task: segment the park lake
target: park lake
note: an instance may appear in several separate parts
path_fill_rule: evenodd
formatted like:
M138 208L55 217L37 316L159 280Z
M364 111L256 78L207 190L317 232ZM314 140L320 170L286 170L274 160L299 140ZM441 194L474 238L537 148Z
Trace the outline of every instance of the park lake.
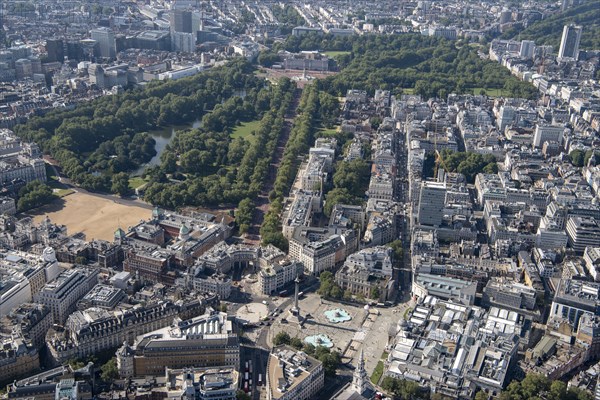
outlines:
M174 125L148 132L155 141L155 149L157 153L151 160L134 171L131 175L134 176L138 176L142 175L145 169L152 166L159 165L161 161L160 158L166 147L173 139L177 131L188 129L198 128L202 126L202 119L195 119L192 123L180 125ZM233 95L244 99L246 96L246 90L236 90Z
M152 166L159 165L161 161L160 158L166 147L173 139L177 131L194 128L198 128L202 125L202 121L198 119L189 124L169 126L162 129L154 130L149 132L150 136L156 141L155 145L156 155L149 161L140 167L131 174L134 176L142 175L146 168Z

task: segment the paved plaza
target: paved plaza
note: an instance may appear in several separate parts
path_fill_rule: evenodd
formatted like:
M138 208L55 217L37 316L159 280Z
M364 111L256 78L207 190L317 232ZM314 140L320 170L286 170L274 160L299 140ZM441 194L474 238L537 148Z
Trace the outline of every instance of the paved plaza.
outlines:
M291 320L289 310L286 310L276 318L269 330L268 341L269 345L276 334L284 330L292 337L298 337L304 340L307 336L318 335L326 335L333 343L333 349L341 353L343 357L341 361L355 364L358 357L358 353L362 348L364 352L366 371L371 374L386 349L388 334L390 327L396 327L399 319L403 317L403 310L407 307L403 305L393 308L377 308L371 307L366 310L364 306L348 305L321 299L317 294L310 293L303 299L299 303L302 316L311 315L301 326ZM345 310L352 317L351 321L335 323L330 322L324 313L339 308ZM282 318L289 322L282 322Z
M264 318L268 315L269 311L267 305L260 303L250 303L241 306L236 313L236 318L243 321L253 324L257 324Z

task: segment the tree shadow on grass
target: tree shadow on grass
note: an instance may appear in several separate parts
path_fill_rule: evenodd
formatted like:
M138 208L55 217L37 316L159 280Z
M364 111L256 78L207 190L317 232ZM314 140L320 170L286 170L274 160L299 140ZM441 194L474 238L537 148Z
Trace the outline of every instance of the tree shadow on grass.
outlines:
M33 218L33 217L50 213L56 212L62 210L65 206L66 202L64 198L58 198L50 203L37 208L32 209L16 215L19 217L29 217Z

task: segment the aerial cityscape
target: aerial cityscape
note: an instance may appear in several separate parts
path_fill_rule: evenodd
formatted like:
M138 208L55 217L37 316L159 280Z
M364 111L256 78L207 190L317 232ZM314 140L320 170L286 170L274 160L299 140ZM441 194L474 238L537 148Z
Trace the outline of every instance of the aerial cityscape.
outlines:
M451 400L600 400L600 0L459 0L329 0L275 1L267 0L1 0L0 5L0 399L83 400L89 399L182 400Z

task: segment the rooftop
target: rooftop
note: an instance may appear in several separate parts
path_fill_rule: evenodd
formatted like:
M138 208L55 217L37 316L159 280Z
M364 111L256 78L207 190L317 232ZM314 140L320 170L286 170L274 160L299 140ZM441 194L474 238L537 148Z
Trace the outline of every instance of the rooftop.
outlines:
M275 347L270 355L267 374L268 374L270 393L272 399L278 399L298 385L305 379L317 368L323 364L316 359L307 355L304 353L286 345L282 345Z

